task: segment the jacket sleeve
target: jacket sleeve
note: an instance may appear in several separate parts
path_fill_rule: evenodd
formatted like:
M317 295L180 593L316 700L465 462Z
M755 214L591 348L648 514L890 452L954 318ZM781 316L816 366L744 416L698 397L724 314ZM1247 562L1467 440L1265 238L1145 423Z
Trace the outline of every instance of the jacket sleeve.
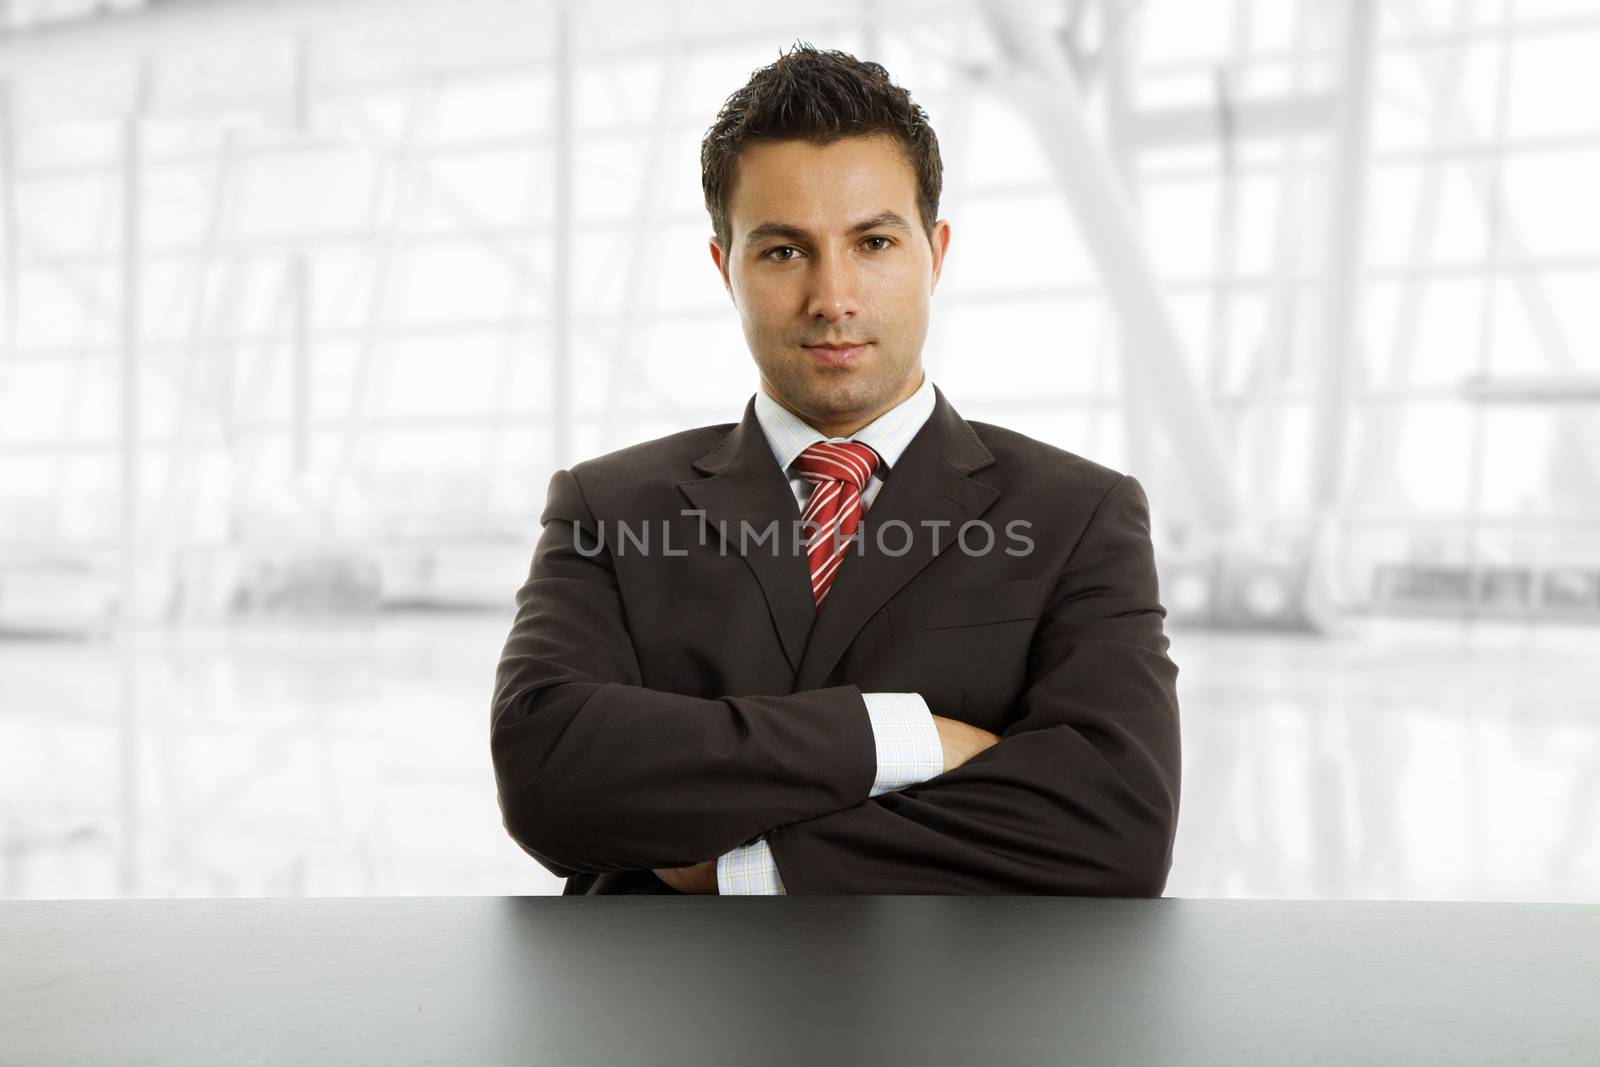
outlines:
M517 594L515 618L497 669L491 712L490 746L504 828L523 849L557 875L688 866L727 852L768 828L851 807L868 796L876 771L874 739L862 693L853 684L784 695L705 699L645 688L626 622L614 560L573 473L563 470L554 474L528 578Z
M1017 716L998 742L960 767L898 792L883 794L849 808L772 829L766 836L787 894L1012 894L1156 897L1162 894L1170 866L1178 812L1181 762L1175 664L1169 659L1149 534L1148 505L1138 481L1125 475L1103 498L1061 572L1034 635Z
M944 760L942 741L933 717L922 695L915 693L868 692L863 694L876 744L877 777L868 796L876 796L922 782L942 773ZM764 836L718 857L716 871L720 895L783 895L785 891Z

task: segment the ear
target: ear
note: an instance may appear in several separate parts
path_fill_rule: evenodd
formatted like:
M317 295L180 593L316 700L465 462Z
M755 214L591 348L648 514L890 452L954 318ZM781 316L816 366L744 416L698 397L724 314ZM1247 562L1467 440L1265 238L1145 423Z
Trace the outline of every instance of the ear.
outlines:
M710 255L722 278L725 287L732 300L733 291L729 274L729 267L726 254L720 245L716 236L712 235L708 242Z
M936 288L941 275L942 267L949 244L950 238L950 225L948 221L942 219L935 222L930 242L933 252L932 277L931 292Z

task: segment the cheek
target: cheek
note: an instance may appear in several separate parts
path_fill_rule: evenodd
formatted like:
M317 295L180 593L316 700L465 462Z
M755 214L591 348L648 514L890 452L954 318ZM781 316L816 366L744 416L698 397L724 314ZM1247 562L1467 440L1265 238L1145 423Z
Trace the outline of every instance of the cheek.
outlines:
M885 269L866 275L870 284L902 303L914 301L927 290L930 276L926 265L902 259L890 266L886 264Z
M740 305L746 320L753 325L771 322L784 316L788 303L788 292L785 286L768 281L760 284L747 284L740 290Z
M928 307L928 295L923 280L913 272L877 279L870 293L871 303L884 321L902 324L914 324L926 316Z

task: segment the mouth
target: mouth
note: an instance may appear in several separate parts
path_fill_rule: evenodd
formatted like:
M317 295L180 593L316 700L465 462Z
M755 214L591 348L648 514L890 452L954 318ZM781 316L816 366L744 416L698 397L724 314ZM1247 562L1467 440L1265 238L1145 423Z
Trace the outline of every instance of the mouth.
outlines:
M857 360L868 348L870 342L855 344L836 344L810 345L802 346L807 353L820 364L828 366L845 366Z

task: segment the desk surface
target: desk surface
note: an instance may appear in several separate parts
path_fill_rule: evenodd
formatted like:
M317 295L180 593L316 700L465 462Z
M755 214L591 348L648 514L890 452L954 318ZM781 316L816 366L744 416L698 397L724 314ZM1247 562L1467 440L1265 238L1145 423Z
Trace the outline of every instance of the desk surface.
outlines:
M683 1064L1011 1064L1600 1063L1600 905L946 897L612 897L226 899L0 902L0 1064L68 1063Z

